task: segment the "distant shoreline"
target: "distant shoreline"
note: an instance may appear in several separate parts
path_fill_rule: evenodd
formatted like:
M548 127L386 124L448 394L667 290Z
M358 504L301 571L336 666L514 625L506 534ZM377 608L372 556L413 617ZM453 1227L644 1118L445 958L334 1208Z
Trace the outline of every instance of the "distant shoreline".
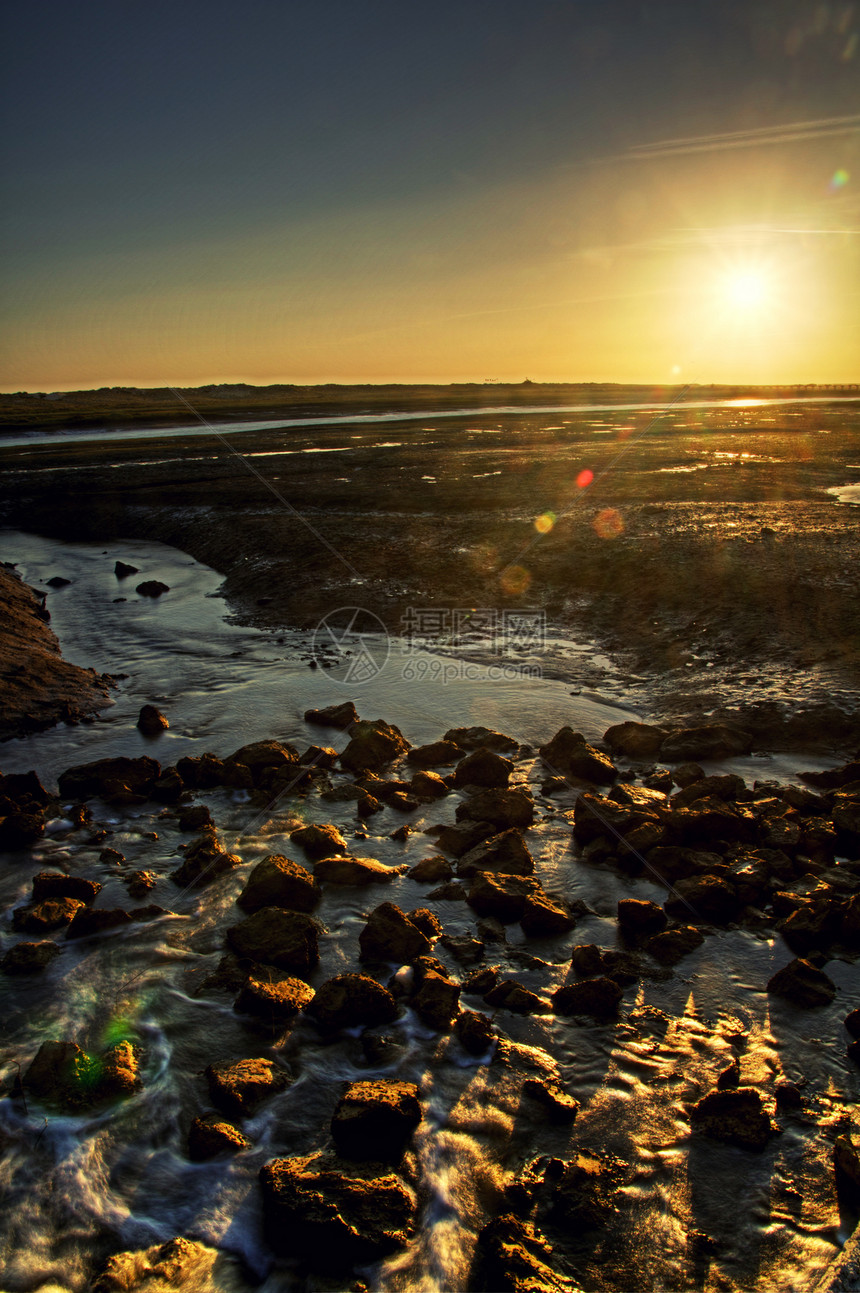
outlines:
M98 428L143 423L168 426L183 424L191 415L188 405L204 417L235 420L269 418L297 419L313 416L342 416L422 411L428 404L438 412L468 403L471 411L490 410L501 404L514 407L553 406L560 404L622 403L646 401L669 402L684 396L682 403L705 399L768 399L860 397L860 384L774 386L736 385L655 385L608 383L539 383L527 381L519 384L463 383L444 385L328 385L311 386L226 384L177 389L187 404L167 388L118 387L84 391L0 394L0 427L8 430Z

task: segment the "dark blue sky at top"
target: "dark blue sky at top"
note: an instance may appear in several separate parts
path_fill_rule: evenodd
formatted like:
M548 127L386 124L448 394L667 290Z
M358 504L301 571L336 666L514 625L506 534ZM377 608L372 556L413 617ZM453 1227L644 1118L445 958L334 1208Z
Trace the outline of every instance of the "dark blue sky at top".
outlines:
M22 0L5 6L2 169L6 194L5 255L13 260L45 249L96 252L159 240L165 229L202 234L263 225L285 213L297 219L361 203L405 201L537 175L661 138L759 126L857 111L857 65L833 62L833 29L815 30L815 6L805 3L598 3L591 0L435 0L249 0L182 0L178 3ZM798 49L786 54L786 36L795 20L805 34Z

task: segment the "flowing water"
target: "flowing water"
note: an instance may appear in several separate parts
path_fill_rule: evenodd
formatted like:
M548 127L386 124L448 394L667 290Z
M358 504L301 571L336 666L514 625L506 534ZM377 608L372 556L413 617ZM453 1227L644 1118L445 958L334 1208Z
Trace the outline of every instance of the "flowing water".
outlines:
M368 1052L352 1033L325 1042L308 1021L272 1038L233 1010L233 994L201 988L224 954L224 930L242 915L234 904L252 866L271 851L305 860L287 834L303 821L333 821L357 854L411 864L436 851L424 827L454 820L456 793L407 817L392 808L360 823L347 804L290 796L261 810L244 793L221 789L198 794L242 866L203 889L182 891L169 878L184 841L171 810L151 804L121 810L93 800L91 822L81 827L60 815L31 854L7 855L0 875L2 951L19 940L8 913L29 898L32 877L39 869L64 870L102 881L98 907L132 906L123 878L142 867L159 877L149 897L166 914L96 938L67 942L44 975L1 979L2 1075L6 1089L45 1039L71 1039L93 1052L122 1037L140 1043L144 1085L132 1098L92 1113L60 1115L31 1099L0 1099L5 1290L86 1290L105 1255L188 1234L237 1259L200 1288L332 1289L273 1257L262 1238L257 1173L265 1161L322 1147L344 1082L377 1075L418 1082L425 1116L414 1142L423 1211L417 1237L407 1250L362 1274L369 1289L432 1292L465 1289L476 1233L501 1204L500 1191L536 1155L610 1154L621 1162L616 1207L596 1236L566 1236L583 1289L610 1293L650 1290L807 1290L846 1237L853 1218L841 1213L833 1182L832 1143L858 1090L841 1021L860 1001L857 967L837 960L827 966L838 990L833 1006L800 1013L763 991L769 976L792 957L780 940L739 928L714 933L675 969L626 989L620 1022L613 1026L498 1011L495 1023L515 1044L504 1063L469 1057L452 1037L433 1033L404 1005L382 1053ZM37 770L48 785L64 768L111 754L152 754L164 765L208 749L223 757L248 741L267 738L344 747L343 735L304 724L304 709L351 697L363 716L395 722L413 744L438 739L448 727L481 722L535 747L567 722L593 739L631 713L622 691L571 696L569 685L455 658L426 656L421 678L399 643L369 642L378 672L361 686L307 663L315 645L308 635L241 628L228 622L215 573L163 545L136 542L84 548L7 532L2 552L34 586L58 573L73 582L48 596L53 626L73 662L122 675L114 705L92 724L57 729L0 747L3 772ZM592 909L565 938L527 940L518 925L506 926L507 943L486 945L486 960L544 997L568 978L572 943L615 944L619 897L666 898L658 884L584 865L570 849L572 794L544 797L540 764L522 750L514 779L530 783L540 814L528 840L544 887ZM209 1108L205 1066L251 1055L273 1056L288 1069L292 1083L242 1124L254 1147L234 1158L192 1164L186 1153L189 1121ZM770 1096L780 1077L804 1081L805 1112L779 1118L782 1130L761 1154L691 1137L684 1107L713 1087L717 1073L739 1053L743 1080ZM461 901L427 899L428 887L405 877L367 890L327 888L317 914L326 927L311 985L357 966L358 937L368 910L388 898L406 910L429 905L450 935L475 935L474 913ZM553 1073L582 1106L575 1124L560 1129L521 1093L523 1077ZM758 758L731 763L746 779L789 778L821 761ZM118 557L171 587L160 601L141 598L112 572ZM171 730L150 741L133 726L142 703L155 703L170 716ZM459 978L466 973L437 943L433 950ZM406 820L415 828L404 842L389 837ZM122 863L99 858L106 845L124 855ZM482 999L463 996L463 1006L484 1010ZM570 643L573 663L589 645Z

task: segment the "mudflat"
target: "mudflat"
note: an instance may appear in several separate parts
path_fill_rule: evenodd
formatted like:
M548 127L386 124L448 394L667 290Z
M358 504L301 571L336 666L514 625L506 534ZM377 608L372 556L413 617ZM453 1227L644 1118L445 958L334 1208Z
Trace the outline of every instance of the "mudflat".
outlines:
M416 607L544 610L552 633L593 641L610 655L645 714L655 719L734 718L753 732L759 746L848 749L859 745L860 527L851 488L860 482L860 404L855 400L785 403L744 401L704 408L687 401L665 410L629 408L491 412L384 422L244 429L240 417L201 434L128 440L111 434L84 442L20 443L1 449L0 524L71 540L154 539L177 546L224 575L224 592L241 622L309 628L338 606L362 606L399 633ZM313 413L344 416L344 405L318 400ZM353 410L397 413L381 396ZM597 663L573 681L600 684L601 666ZM564 677L567 664L548 652L545 669ZM264 417L258 400L244 414Z

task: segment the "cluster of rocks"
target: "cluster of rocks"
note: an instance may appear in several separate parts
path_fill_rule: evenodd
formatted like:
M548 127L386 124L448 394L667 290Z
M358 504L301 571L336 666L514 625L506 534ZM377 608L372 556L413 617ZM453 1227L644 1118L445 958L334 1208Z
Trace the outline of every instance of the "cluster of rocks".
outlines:
M359 967L311 987L326 929L315 914L327 886L389 884L408 868L350 854L345 836L332 824L304 825L289 834L307 864L274 852L253 866L236 901L241 916L227 928L223 962L199 990L229 990L239 1016L267 1043L300 1023L325 1037L359 1028L368 1059L386 1055L387 1029L408 1006L426 1028L452 1036L448 1044L486 1063L505 1063L506 1043L498 1015L558 1015L608 1023L616 1016L626 988L646 976L666 976L714 930L735 922L774 928L797 956L771 978L766 990L806 1009L832 1000L837 989L822 968L829 956L856 953L860 928L860 763L805 777L809 789L707 774L687 757L734 753L745 739L727 729L672 733L632 723L609 729L600 748L566 727L541 749L547 796L566 786L579 792L571 813L572 841L586 864L650 876L670 890L664 903L623 898L617 909L618 946L608 949L570 939L567 980L545 997L485 960L488 948L506 945L505 925L517 923L528 938L553 939L554 954L589 909L544 890L526 834L542 812L526 783L515 782L517 743L485 728L454 728L433 744L411 748L399 729L382 721L362 722L350 702L304 716L349 733L344 751L261 740L223 759L208 753L164 769L151 757L107 759L69 769L58 779L61 801L98 798L121 807L153 801L171 806L181 831L196 831L171 879L182 888L208 884L242 863L221 844L207 808L190 802L195 792L220 787L246 790L258 803L315 789L321 802L353 803L358 822L390 807L408 816L455 792L460 796L453 823L427 828L437 850L409 869L409 880L432 886L427 900L462 901L475 913L477 937L448 935L429 906L406 911L390 900L372 907L358 938ZM329 1125L331 1144L309 1154L271 1160L260 1172L266 1233L276 1252L336 1271L379 1258L406 1243L414 1232L418 1195L407 1145L422 1117L417 1087L392 1080L353 1083L338 1102ZM576 1290L573 1275L556 1269L543 1230L601 1215L617 1188L617 1166L580 1157L554 1161L517 1178L504 1211L479 1236L472 1286ZM210 1065L205 1074L209 1101L188 1127L188 1157L198 1161L253 1147L246 1121L293 1080L282 1060L259 1054ZM40 1098L67 1105L130 1093L138 1082L136 1049L94 1060L66 1041L44 1044L21 1081ZM14 912L15 929L83 937L160 914L162 908L93 909L100 885L83 877L41 874L34 879L32 902ZM728 1071L687 1113L694 1132L760 1150L777 1129L762 1094ZM0 778L0 795L18 816L43 821L57 804L32 775ZM550 1121L574 1121L579 1106L555 1079L530 1074L521 1092ZM39 970L60 952L57 944L48 939L12 947L1 964L6 972ZM656 765L621 768L615 759L686 757L672 772ZM436 943L465 969L460 980L432 953ZM141 870L126 882L145 894L153 877ZM860 1038L857 1010L845 1021L852 1038ZM395 761L411 770L408 779L390 775ZM12 837L22 849L39 836ZM332 784L336 766L350 779ZM462 995L487 1009L463 1007Z

